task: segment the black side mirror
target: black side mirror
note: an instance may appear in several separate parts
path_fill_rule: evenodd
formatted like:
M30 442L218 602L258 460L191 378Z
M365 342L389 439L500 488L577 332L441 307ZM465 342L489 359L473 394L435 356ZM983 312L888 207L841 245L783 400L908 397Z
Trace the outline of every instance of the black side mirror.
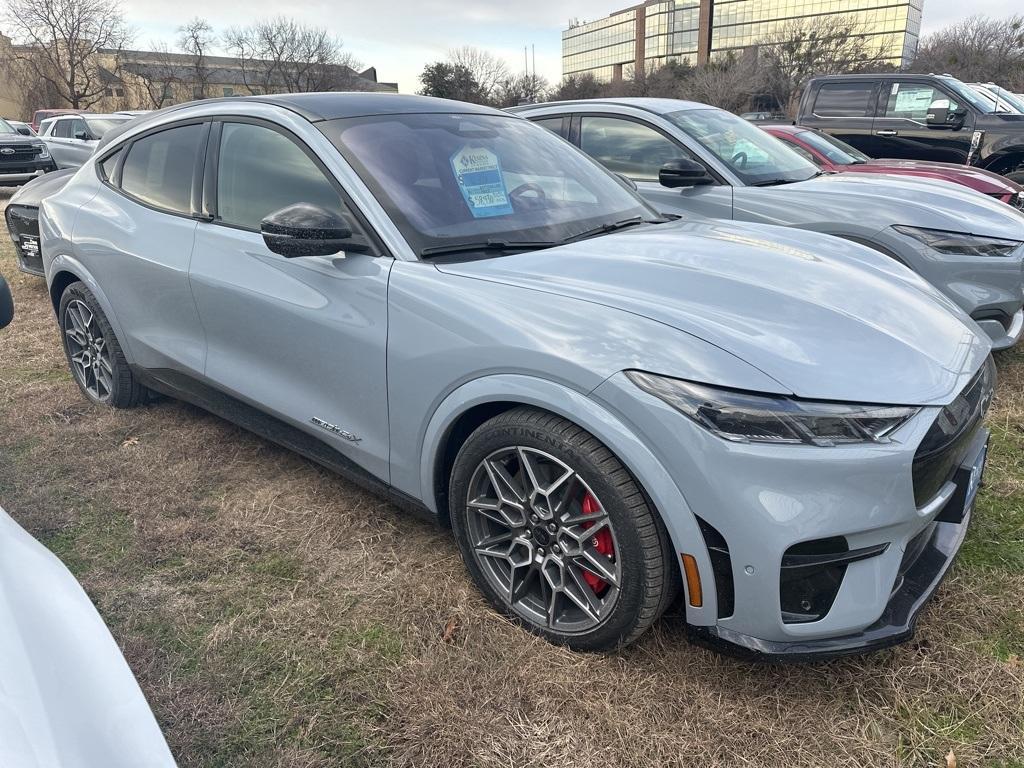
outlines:
M667 161L659 170L659 181L661 185L670 188L688 187L693 186L715 184L715 180L709 175L704 166L694 160L686 158Z
M11 323L14 317L14 301L9 286L2 276L0 276L0 328L4 328Z
M959 128L968 114L966 108L950 109L949 102L943 99L933 102L926 115L926 124L932 128Z
M361 253L369 252L371 248L365 240L354 235L349 221L342 215L308 203L297 203L270 214L261 223L261 231L265 243L269 250L287 258L333 255L343 251Z
M78 140L88 140L89 137L86 131L75 131L74 138Z

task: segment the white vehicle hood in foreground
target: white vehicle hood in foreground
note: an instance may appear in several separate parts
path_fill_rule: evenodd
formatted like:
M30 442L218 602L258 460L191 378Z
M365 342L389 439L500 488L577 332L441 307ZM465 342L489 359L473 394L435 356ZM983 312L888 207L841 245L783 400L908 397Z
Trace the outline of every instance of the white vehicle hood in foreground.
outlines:
M146 700L110 632L78 582L53 554L31 537L0 508L0 768L172 768L175 763Z

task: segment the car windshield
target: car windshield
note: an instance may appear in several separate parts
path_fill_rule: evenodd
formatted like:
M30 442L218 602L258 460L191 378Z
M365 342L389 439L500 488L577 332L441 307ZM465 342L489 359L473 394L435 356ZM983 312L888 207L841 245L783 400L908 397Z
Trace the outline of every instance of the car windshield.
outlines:
M626 184L546 129L514 116L479 114L430 114L373 115L327 121L318 125L357 172L417 252L439 253L447 249L473 250L472 244L498 249L504 243L542 246L559 243L601 228L621 226L659 218Z
M114 117L112 118L86 118L86 121L94 138L98 139L102 139L106 132L117 126L127 122L130 118L120 118Z
M1024 99L998 86L990 85L988 86L982 86L987 91L996 99L1001 110L1006 109L1007 105L1019 113L1024 114Z
M13 126L5 120L0 119L0 134L16 134L17 132Z
M827 134L810 131L803 131L795 134L798 138L824 156L831 162L838 165L850 165L866 163L870 158L855 148Z
M719 109L692 109L663 115L729 167L746 185L764 185L803 181L820 174L818 168L775 137L737 116Z

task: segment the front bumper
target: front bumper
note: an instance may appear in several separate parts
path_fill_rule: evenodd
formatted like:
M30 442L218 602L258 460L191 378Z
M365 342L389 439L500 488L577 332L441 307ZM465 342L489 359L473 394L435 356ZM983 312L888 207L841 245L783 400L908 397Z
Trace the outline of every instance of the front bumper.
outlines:
M913 636L918 615L934 594L951 566L966 536L973 509L973 499L967 499L967 489L961 485L970 482L973 466L958 474L958 482L934 520L922 529L906 552L890 598L878 620L861 631L847 635L806 641L768 641L717 626L703 627L688 626L688 633L692 641L741 658L759 661L795 662L828 659L880 650L909 640ZM986 445L988 434L986 430L980 438Z
M21 185L56 169L56 164L50 159L43 161L27 161L16 166L6 166L0 165L0 187Z
M966 493L975 464L982 465L988 432L975 422L954 447L947 474L922 501L915 501L914 469L918 448L937 420L941 408L925 407L887 443L825 448L734 443L717 438L657 399L629 392L630 383L614 376L593 392L643 434L685 498L687 509L661 511L671 532L673 515L697 516L705 540L673 540L680 553L698 552L704 605L686 610L692 636L742 655L797 660L865 652L901 642L911 636L917 615L939 584L963 541L972 504ZM793 554L805 544L840 541L847 554L871 552L846 564L826 606L795 617L793 602L803 603L788 581Z
M1024 334L1024 309L1020 309L1007 321L996 319L985 319L975 320L992 340L992 347L994 351L1001 351L1015 346Z

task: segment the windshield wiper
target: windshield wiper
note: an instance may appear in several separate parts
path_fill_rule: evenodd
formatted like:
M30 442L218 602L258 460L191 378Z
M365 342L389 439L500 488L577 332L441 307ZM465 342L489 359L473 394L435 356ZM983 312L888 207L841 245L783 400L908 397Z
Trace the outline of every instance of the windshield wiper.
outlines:
M646 222L642 216L635 216L615 222L607 223L599 226L568 237L562 243L568 243L586 239L644 223L663 223L661 222Z
M428 247L420 251L420 256L425 257L474 251L486 251L497 250L501 251L520 250L535 250L553 247L562 244L554 241L515 241L496 239L489 239L485 241L475 241Z

